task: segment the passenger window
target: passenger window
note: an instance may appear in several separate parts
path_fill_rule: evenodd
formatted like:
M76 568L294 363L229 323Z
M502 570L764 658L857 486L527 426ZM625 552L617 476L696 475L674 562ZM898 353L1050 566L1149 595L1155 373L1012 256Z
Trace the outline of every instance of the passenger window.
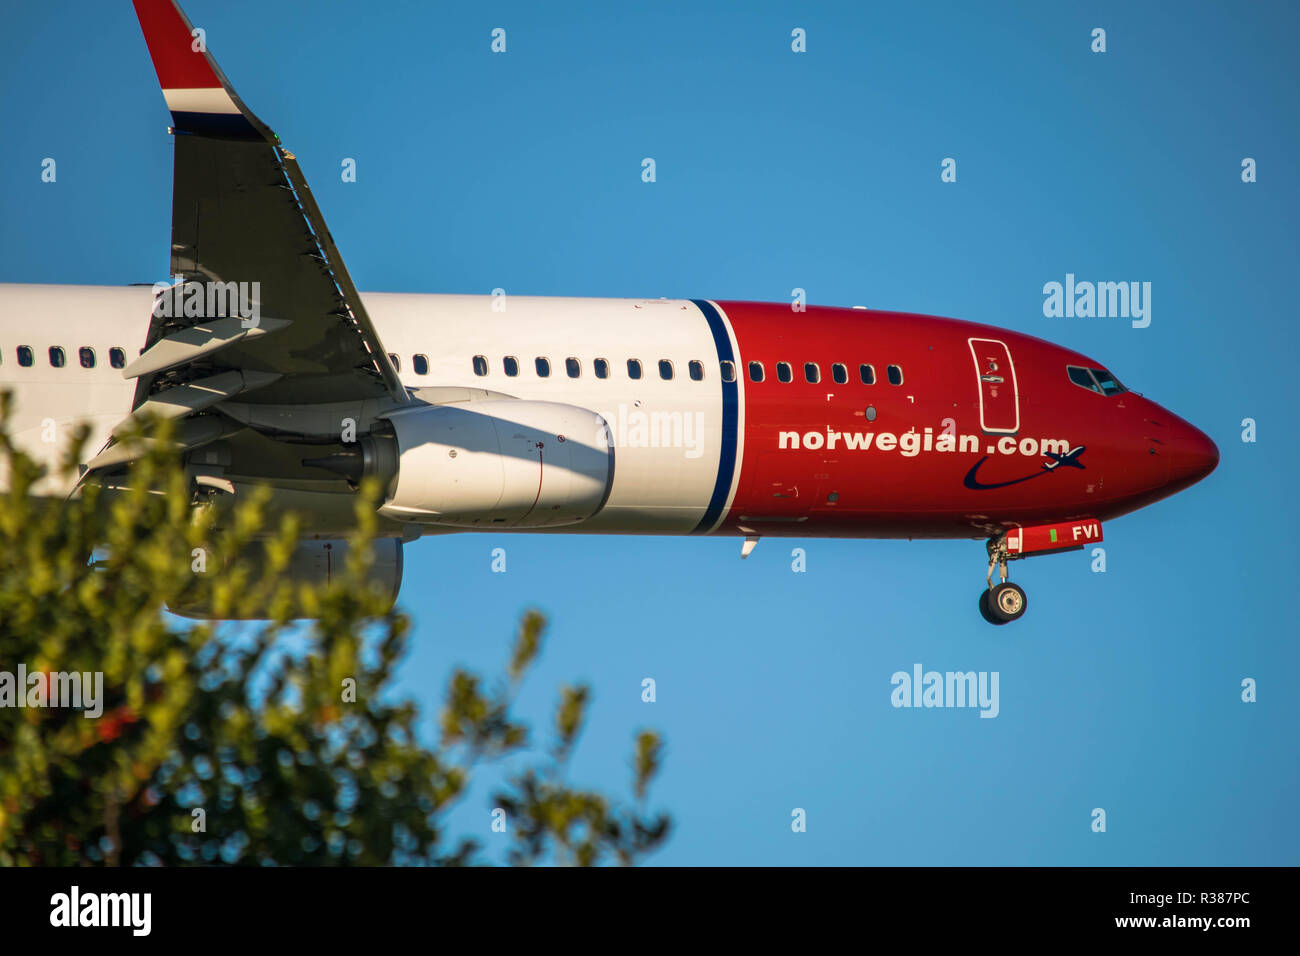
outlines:
M1067 372L1070 379L1076 385L1095 392L1101 393L1101 389L1094 379L1091 372L1085 368L1073 366L1067 366Z
M658 368L661 379L666 380L671 380L674 376L674 367L672 362L662 358L658 363Z
M593 369L595 376L599 379L607 379L609 376L609 365L608 360L601 358L597 358L593 360Z
M565 359L566 372L569 378L578 378L581 373L581 368L580 361L574 357L570 357Z
M115 369L121 369L125 367L125 355L124 350L118 347L113 347L109 349L110 366Z
M859 368L861 381L863 384L870 385L875 384L875 378L874 367L869 364L861 364Z
M488 363L486 357L482 355L475 355L472 360L473 369L475 376L486 376L488 373Z
M628 378L635 380L639 380L642 376L642 366L640 361L636 359L628 359L627 364Z
M896 386L902 384L903 380L902 372L900 367L896 365L889 365L887 368L887 377L890 384Z
M503 370L506 376L511 377L516 377L519 373L519 366L518 359L513 356L505 356L503 359Z
M804 368L804 373L806 381L811 384L816 384L820 382L820 373L819 366L815 363L805 363Z
M778 380L783 383L787 383L791 382L793 377L790 363L786 362L778 362L776 367Z
M542 378L549 377L550 371L549 359L542 357L535 358L535 367L537 376Z
M34 363L34 356L32 348L24 345L18 346L16 351L18 364L22 367L31 367Z
M846 384L848 381L848 376L847 367L841 363L833 363L832 370L833 381L837 384Z
M691 379L695 381L701 381L704 377L704 368L702 363L697 360L691 360L688 365L689 374Z
M400 372L400 360L398 356L392 352L388 354L394 370Z
M736 375L735 365L732 361L724 360L720 364L721 376L723 381L729 383L735 381Z
M422 376L428 374L428 360L426 355L422 354L414 354L412 361L412 366L415 373Z
M65 366L66 362L66 357L63 347L53 346L49 348L49 361L51 366L57 368L61 368Z
M79 350L79 359L81 367L88 369L94 368L96 364L96 356L93 348L87 347L81 347Z
M759 383L763 382L764 378L764 369L762 363L757 361L751 361L748 366L750 379L754 382Z

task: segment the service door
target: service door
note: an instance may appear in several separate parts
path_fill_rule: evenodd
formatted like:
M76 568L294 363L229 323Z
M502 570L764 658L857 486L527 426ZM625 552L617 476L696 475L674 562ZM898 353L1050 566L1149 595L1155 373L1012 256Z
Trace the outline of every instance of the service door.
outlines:
M979 395L979 408L981 427L986 434L1015 434L1019 428L1019 415L1017 386L1013 362L1006 344L999 340L971 338L969 344L974 362Z

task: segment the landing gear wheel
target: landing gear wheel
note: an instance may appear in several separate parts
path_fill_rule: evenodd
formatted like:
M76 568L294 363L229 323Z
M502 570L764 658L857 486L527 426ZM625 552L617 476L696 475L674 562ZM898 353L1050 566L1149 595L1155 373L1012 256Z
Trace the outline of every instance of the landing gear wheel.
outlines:
M1027 598L1023 589L1011 582L1003 582L988 592L986 599L990 617L994 618L998 623L1008 623L1021 617L1027 608Z
M1004 533L987 539L986 546L989 560L986 578L987 589L980 595L979 608L982 618L994 625L1004 625L1021 617L1027 608L1027 598L1022 588L1008 581L1007 567L1009 562L1019 555L1009 554L1007 535ZM995 586L992 581L995 570L999 573L1002 582Z
M989 597L991 592L986 588L981 592L979 600L979 611L984 620L993 625L1003 625L1009 622L994 617L990 610Z

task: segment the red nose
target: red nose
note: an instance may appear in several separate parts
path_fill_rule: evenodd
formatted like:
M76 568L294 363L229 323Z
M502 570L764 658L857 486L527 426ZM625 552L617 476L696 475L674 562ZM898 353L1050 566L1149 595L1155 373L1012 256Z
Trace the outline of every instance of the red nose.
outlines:
M1219 463L1219 450L1211 438L1186 422L1180 422L1167 442L1167 453L1169 461L1169 481L1183 487L1193 484L1210 474Z

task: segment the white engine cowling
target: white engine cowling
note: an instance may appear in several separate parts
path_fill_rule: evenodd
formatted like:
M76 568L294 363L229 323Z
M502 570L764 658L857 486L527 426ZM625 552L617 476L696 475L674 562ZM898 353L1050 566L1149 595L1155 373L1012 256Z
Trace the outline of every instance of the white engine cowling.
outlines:
M578 523L596 513L606 501L613 481L614 457L609 428L601 415L580 407L556 403L502 399L420 408L389 415L397 444L397 474L381 514L400 521L468 528L541 528Z

